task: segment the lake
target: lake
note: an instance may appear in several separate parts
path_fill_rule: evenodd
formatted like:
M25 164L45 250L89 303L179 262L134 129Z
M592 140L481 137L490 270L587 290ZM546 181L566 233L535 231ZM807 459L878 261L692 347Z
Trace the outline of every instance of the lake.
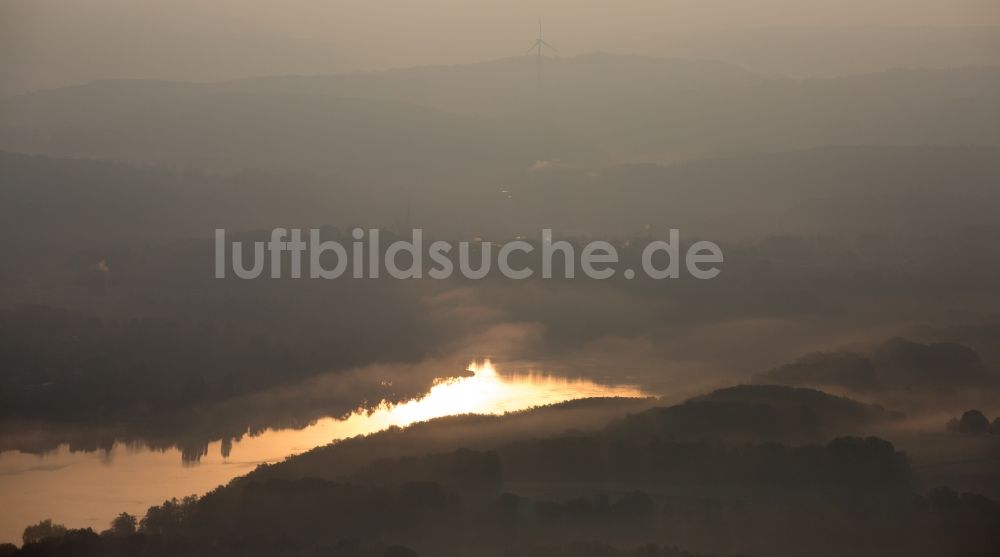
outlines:
M632 385L604 385L593 381L536 373L502 374L488 360L469 365L473 375L437 381L424 396L397 404L382 403L372 409L360 409L344 419L325 417L302 429L270 429L223 445L222 440L209 444L207 453L195 461L183 458L181 449L153 450L140 444L116 443L110 450L93 452L71 451L68 445L40 455L14 451L0 452L0 497L6 507L0 518L0 542L19 543L24 527L46 518L73 528L106 529L114 516L124 511L141 517L148 508L170 498L206 492L252 470L257 464L274 462L337 440L444 416L470 413L499 414L581 398L598 397L643 397L649 394Z

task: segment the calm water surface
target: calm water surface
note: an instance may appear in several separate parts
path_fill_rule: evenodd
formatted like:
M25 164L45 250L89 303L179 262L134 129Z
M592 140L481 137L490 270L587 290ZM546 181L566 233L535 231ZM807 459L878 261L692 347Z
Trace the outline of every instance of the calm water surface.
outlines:
M372 412L359 411L344 419L324 418L301 430L272 430L234 442L228 456L223 458L221 441L211 444L207 454L199 462L183 464L180 450L157 451L118 444L109 452L71 452L66 445L42 456L14 451L0 452L0 499L6 507L0 514L0 542L18 542L24 527L46 518L77 528L92 527L96 532L107 528L113 516L123 511L142 516L149 507L170 498L203 493L248 472L258 464L274 462L335 440L379 431L391 426L403 426L437 417L466 413L497 414L580 398L606 396L639 397L648 395L634 386L608 386L581 379L570 379L542 374L500 374L489 361L470 366L473 376L438 382L424 397L395 405L382 404Z

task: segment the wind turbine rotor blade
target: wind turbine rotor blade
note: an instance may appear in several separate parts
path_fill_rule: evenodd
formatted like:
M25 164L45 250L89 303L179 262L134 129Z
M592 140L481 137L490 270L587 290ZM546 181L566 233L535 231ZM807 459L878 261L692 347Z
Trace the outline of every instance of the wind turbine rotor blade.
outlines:
M540 47L540 44L538 40L535 40L533 43L526 52L526 53L530 53L534 51Z
M555 48L555 47L543 40L540 40L540 43L545 46L551 49L552 51L557 52L559 51Z

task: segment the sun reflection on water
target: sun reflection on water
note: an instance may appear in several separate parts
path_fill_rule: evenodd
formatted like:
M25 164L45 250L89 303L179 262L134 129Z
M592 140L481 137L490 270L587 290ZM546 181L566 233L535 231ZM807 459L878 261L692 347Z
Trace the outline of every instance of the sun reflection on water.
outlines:
M397 404L382 403L373 409L360 409L345 419L324 418L301 430L268 430L233 443L227 456L223 456L222 441L211 443L205 456L196 464L182 467L180 450L156 451L119 443L108 453L74 453L65 445L43 456L11 451L0 453L0 498L18 512L0 513L0 542L16 540L25 525L47 518L75 527L106 528L111 518L121 511L142 515L148 507L170 497L203 493L249 471L256 464L276 461L340 439L380 431L392 426L403 426L439 417L461 414L499 414L576 399L592 397L641 397L649 395L637 387L603 385L586 379L571 379L540 373L500 374L489 359L469 364L470 376L440 380L422 397Z
M387 413L394 425L403 426L437 417L470 413L497 414L575 399L593 397L639 397L647 395L636 387L601 385L584 379L572 379L537 373L505 375L498 374L490 359L479 362L472 362L468 368L472 376L452 379L436 383L424 397L396 405L383 405L380 410Z
M650 395L637 387L629 385L604 385L585 379L575 379L541 373L501 374L489 359L471 362L467 370L473 374L468 376L438 380L424 396L397 404L383 402L373 409L359 410L345 419L325 418L298 432L266 432L257 438L244 439L240 448L242 454L259 442L264 445L272 445L264 439L276 434L287 438L292 435L299 437L295 444L297 452L338 439L377 432L392 426L404 427L414 423L446 416L466 414L502 414L577 399L595 397L644 397Z

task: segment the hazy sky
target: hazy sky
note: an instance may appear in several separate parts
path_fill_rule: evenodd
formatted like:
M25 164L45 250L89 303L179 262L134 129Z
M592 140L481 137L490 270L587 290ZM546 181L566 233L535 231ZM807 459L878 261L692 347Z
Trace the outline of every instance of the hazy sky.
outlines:
M59 32L73 27L78 33L105 27L129 27L183 32L262 33L307 39L365 41L395 43L404 38L441 42L451 37L494 39L515 36L530 29L535 18L539 15L571 35L601 35L621 32L658 33L666 29L689 30L732 27L820 25L848 26L869 25L970 26L997 24L1000 19L1000 5L994 0L778 0L476 0L265 0L48 0L3 0L5 32L32 33Z
M688 53L677 45L680 36L708 35L723 48L739 51L745 47L726 44L725 30L780 26L810 27L905 26L951 27L1000 25L1000 4L995 0L730 0L289 0L285 1L241 0L0 0L0 93L108 77L150 77L203 80L222 79L265 73L312 73L376 67L472 61L521 54L536 33L537 17L543 17L550 40L565 54L602 50L664 55Z

